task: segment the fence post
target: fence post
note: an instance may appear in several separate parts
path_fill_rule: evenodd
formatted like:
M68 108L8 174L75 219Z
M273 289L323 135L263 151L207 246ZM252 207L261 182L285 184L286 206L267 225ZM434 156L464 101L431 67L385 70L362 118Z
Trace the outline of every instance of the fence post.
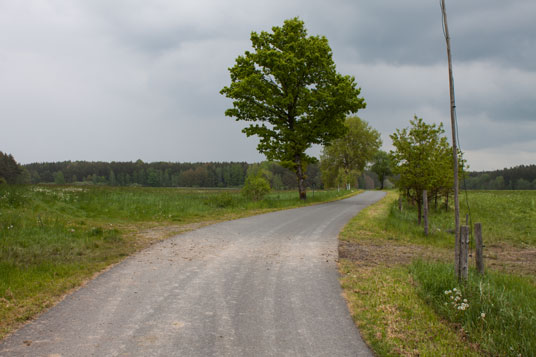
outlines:
M474 228L475 236L476 256L475 258L477 271L481 274L484 274L484 270L483 249L482 231L482 227L481 223L475 223Z
M454 235L455 241L455 274L459 281L460 277L461 279L460 264L460 257L461 243L460 245L461 238L461 234L456 234Z
M459 265L460 273L460 278L465 281L467 280L468 276L468 254L469 232L469 226L461 226L460 239L460 261Z
M402 210L402 199L399 195L398 202L398 208L401 213Z
M425 236L427 236L429 232L428 215L428 205L427 190L423 190L423 205L424 225L424 232Z

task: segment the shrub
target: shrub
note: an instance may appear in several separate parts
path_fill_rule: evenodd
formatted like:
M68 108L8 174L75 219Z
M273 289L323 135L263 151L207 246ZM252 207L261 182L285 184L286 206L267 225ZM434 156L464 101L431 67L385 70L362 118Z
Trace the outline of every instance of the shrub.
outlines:
M241 191L244 196L252 200L257 201L262 199L266 194L270 192L270 185L268 181L264 177L260 176L249 176L246 178L244 186Z

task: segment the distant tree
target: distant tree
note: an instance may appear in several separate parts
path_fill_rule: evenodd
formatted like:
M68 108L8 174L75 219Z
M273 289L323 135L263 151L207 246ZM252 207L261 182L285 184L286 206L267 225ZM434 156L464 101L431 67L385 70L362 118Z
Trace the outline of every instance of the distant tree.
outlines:
M371 171L375 172L378 176L378 179L380 183L380 189L384 189L384 182L387 177L392 174L390 157L388 153L384 151L379 150L374 157L372 162Z
M364 183L365 187L363 188L371 190L375 188L374 180L373 179L370 175L364 174Z
M171 180L169 172L171 170L167 169L166 169L163 174L162 179L161 185L167 187L171 186Z
M54 183L60 185L61 185L65 184L65 180L64 175L62 171L59 171L54 174Z
M113 170L111 168L109 172L109 177L108 181L111 186L115 186L117 183L115 174Z
M503 176L497 176L494 180L491 188L497 190L503 190L505 186L505 184Z
M229 186L231 186L236 187L241 185L244 183L245 175L245 171L246 171L242 165L238 163L233 163L230 165L229 172Z
M345 130L343 125L346 115L365 107L364 99L358 97L360 90L357 86L353 77L342 75L336 72L331 50L325 37L308 36L302 20L296 18L285 21L283 27L273 27L271 32L251 33L252 52L247 51L236 59L236 63L230 70L231 84L221 90L221 94L233 100L233 108L227 109L225 115L253 123L242 130L247 136L256 135L261 138L257 149L271 161L278 161L295 172L300 199L306 199L305 179L307 164L316 160L305 152L314 144L327 145L334 139L343 135Z
M6 183L15 184L19 175L22 173L22 170L17 163L14 158L11 154L5 154L0 151L0 176L4 179Z
M343 136L332 141L332 143L324 147L321 159L321 165L324 177L329 178L337 177L342 172L347 189L350 189L350 182L355 182L369 161L371 161L381 145L381 141L379 132L371 127L367 122L356 116L352 116L347 118L345 122L346 132Z
M160 186L160 178L159 171L153 168L149 168L147 171L147 185L149 186L156 187Z
M21 167L20 169L20 173L17 177L15 183L20 185L31 184L31 177L30 173L25 167Z
M515 184L515 189L520 190L527 190L531 189L531 184L529 181L522 178L521 178L517 180Z

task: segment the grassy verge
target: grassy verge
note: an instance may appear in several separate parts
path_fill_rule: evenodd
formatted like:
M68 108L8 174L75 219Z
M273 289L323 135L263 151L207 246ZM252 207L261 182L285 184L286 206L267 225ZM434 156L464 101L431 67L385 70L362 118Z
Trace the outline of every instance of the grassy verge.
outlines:
M396 206L397 194L389 191L385 199L364 210L347 225L340 236L341 280L353 316L365 339L379 356L401 355L469 355L480 354L522 356L536 355L536 338L533 332L536 326L536 282L533 277L536 270L535 230L527 232L534 222L514 227L507 223L521 216L525 219L532 217L531 202L535 193L474 192L469 194L469 200L487 202L482 206L471 204L472 214L489 227L484 236L487 246L485 252L488 272L483 278L471 272L468 283L460 286L455 279L451 262L453 258L453 236L446 232L452 223L444 212L434 211L431 218L433 229L431 236L423 237L422 228L414 226L416 214L412 208L406 206L401 213ZM493 212L489 207L494 201L501 211L494 223ZM511 219L506 208L516 202L511 210Z
M388 267L365 268L354 265L350 260L344 258L341 262L342 283L353 317L365 340L378 356L402 355L407 356L474 356L478 355L473 346L466 344L463 338L443 322L430 306L423 304L414 287L414 283L406 268L402 267Z
M417 291L420 297L430 305L438 315L446 319L468 335L471 340L479 344L481 350L493 355L510 356L534 356L536 352L536 299L536 286L521 277L506 274L491 272L482 277L472 270L466 284L458 284L452 265L421 261L415 261L410 267L410 272L417 282Z
M307 202L301 202L296 192L273 192L261 201L247 201L238 191L155 188L44 186L12 186L0 185L0 339L25 321L58 301L62 295L89 279L97 272L135 252L172 235L218 221L233 219L259 213L339 199L348 196L348 192L323 191L310 192Z

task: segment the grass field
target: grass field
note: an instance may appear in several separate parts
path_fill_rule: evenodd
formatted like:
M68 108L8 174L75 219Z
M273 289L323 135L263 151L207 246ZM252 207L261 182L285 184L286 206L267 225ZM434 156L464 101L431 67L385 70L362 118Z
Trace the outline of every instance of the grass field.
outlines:
M42 186L12 186L0 185L0 338L4 336L25 321L56 302L65 293L81 284L102 269L153 243L178 233L217 221L232 219L276 209L289 208L343 197L348 192L323 191L309 192L308 202L301 202L295 191L273 192L260 201L250 201L243 197L238 190L178 189L174 188Z
M487 273L483 278L471 270L467 284L459 284L454 276L453 266L454 244L453 235L447 232L453 227L453 212L433 211L430 218L432 234L425 238L422 227L416 226L417 216L414 208L407 206L400 212L397 206L397 193L390 191L385 199L364 210L346 226L340 236L340 257L341 281L355 320L367 342L379 356L402 355L416 356L421 355L478 355L531 356L536 355L536 291L536 210L534 206L536 191L472 191L467 194L473 222L482 222ZM462 213L468 209L462 206Z

